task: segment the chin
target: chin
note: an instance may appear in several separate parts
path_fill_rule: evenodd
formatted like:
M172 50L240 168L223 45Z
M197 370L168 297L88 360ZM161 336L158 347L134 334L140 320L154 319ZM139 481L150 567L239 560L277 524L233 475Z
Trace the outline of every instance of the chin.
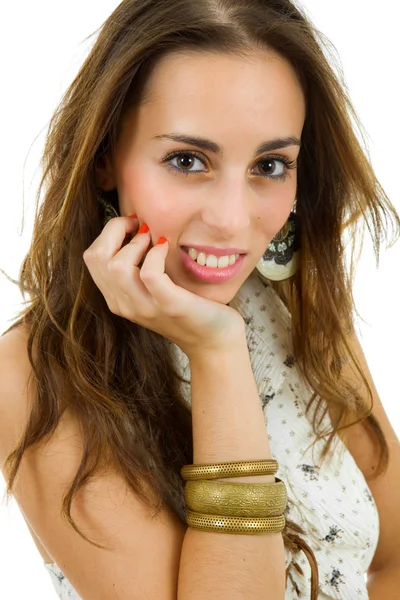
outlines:
M209 300L216 302L223 305L227 305L234 297L238 291L239 287L235 286L233 289L232 285L229 290L222 290L220 285L219 288L221 289L213 290L206 286L199 288L201 289L194 290L190 290L197 295Z
M234 298L243 283L242 278L238 281L231 280L223 283L207 283L200 281L194 281L190 280L186 277L179 276L175 277L171 274L167 273L175 284L203 298L226 305Z

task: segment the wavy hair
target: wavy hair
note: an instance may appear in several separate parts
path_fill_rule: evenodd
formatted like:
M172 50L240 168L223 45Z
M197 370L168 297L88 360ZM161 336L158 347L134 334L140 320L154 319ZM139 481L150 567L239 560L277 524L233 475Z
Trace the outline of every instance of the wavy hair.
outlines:
M368 228L378 262L380 245L389 238L389 225L393 231L391 245L399 238L400 219L376 177L367 154L357 136L356 127L364 140L362 127L349 98L340 66L335 63L330 44L291 0L123 0L101 27L88 57L51 118L42 159L43 174L39 185L32 243L20 269L17 285L28 302L8 331L23 324L29 329L28 350L35 392L30 417L18 447L7 457L4 470L9 496L25 451L51 437L67 407L74 412L85 434L82 461L61 508L73 528L84 538L71 517L71 505L77 491L102 467L111 465L156 513L166 504L185 522L181 466L193 462L191 412L181 393L181 381L168 339L111 313L83 262L83 253L101 233L104 215L96 194L96 172L116 147L123 116L144 100L148 78L161 57L184 49L244 56L256 48L272 49L288 60L295 69L306 99L306 115L299 158L296 213L301 227L302 264L295 276L285 282L269 282L288 307L292 320L292 341L299 374L314 392L307 408L315 407L313 422L316 441L325 434L318 429L329 405L339 412L324 448L325 456L337 432L355 422L368 423L380 442L379 472L387 468L388 446L378 422L372 415L372 393L347 340L353 329L354 301L352 290L357 244ZM312 598L318 598L318 571L316 561L300 527L288 520L283 535L285 546L295 552L304 550L312 566ZM340 376L345 363L352 365L366 385L371 406ZM350 267L346 266L345 237L352 242ZM117 209L119 201L115 192L109 197Z

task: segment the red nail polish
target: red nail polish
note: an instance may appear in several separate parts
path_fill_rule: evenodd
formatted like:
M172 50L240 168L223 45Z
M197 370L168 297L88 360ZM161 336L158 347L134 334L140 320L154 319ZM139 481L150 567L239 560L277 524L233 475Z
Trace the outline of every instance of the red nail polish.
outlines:
M133 215L128 215L129 218L133 218L137 219L137 214L131 214Z
M137 234L145 233L149 232L149 228L147 224L143 223L145 224L142 224L137 233L139 233Z
M160 237L160 238L156 244L156 245L160 245L166 243L168 240L164 237Z

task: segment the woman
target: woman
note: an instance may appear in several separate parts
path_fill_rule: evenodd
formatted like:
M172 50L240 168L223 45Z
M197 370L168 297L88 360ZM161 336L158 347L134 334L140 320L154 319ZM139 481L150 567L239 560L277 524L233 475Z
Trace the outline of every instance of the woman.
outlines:
M399 218L376 178L352 128L353 108L304 15L288 0L205 1L124 0L105 23L90 54L52 120L44 153L44 200L38 212L32 244L21 270L19 286L32 297L29 305L3 337L0 346L1 457L9 492L15 496L61 598L248 599L389 597L400 583L394 568L400 561L392 536L400 521L391 517L399 497L399 444L389 456L387 439L395 435L379 401L354 332L352 278L345 265L344 240L367 223L378 249L390 221L398 238Z

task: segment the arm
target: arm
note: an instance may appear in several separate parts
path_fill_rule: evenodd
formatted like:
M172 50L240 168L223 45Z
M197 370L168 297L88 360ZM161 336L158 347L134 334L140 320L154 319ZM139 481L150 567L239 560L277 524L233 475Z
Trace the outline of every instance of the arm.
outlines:
M15 498L28 523L50 555L84 600L178 600L246 599L281 600L284 596L284 554L281 534L250 536L215 534L187 529L167 508L155 519L117 473L100 473L79 492L72 508L72 515L80 529L96 542L110 546L111 550L98 549L82 539L60 515L62 498L76 472L81 458L82 442L79 427L71 414L65 414L51 440L39 449L32 450L24 457L14 492ZM192 362L193 375L195 460L269 457L266 429L243 335L232 352ZM26 350L26 341L16 332L0 338L0 467L6 456L15 446L25 426L30 400L26 384L30 368ZM269 479L258 477L260 483Z
M72 505L72 515L79 529L92 540L111 549L105 550L89 544L61 516L62 499L76 473L81 459L83 443L79 426L72 414L66 411L51 439L39 448L31 449L23 458L13 494L26 521L53 560L59 566L83 600L176 600L177 578L181 548L186 528L176 516L165 508L156 519L116 472L100 473L78 492ZM0 338L0 470L6 456L14 449L25 427L31 398L26 386L30 368L26 348L26 339L17 331Z
M369 600L398 600L399 596L400 582L400 563L399 565L385 568L380 571L374 571L368 576L367 585Z
M264 417L252 371L244 333L224 351L191 359L192 405L194 449L194 463L266 458L271 457ZM283 539L281 534L269 534L250 536L203 532L189 528L184 538L179 574L178 600L221 600L274 600L283 599L285 594L285 565ZM274 476L234 478L233 481L274 482Z
M347 430L345 442L358 466L363 473L372 494L379 513L380 531L379 539L375 554L368 570L368 576L367 585L371 600L379 600L383 598L388 600L399 598L400 580L400 514L399 510L400 500L400 443L385 411L375 385L360 343L357 337L354 333L348 341L359 361L364 374L370 385L373 395L373 408L372 413L378 421L386 438L389 448L389 464L386 472L376 477L377 456L378 448L374 437L363 424L354 425ZM343 375L363 393L363 383L355 378L354 373L346 366Z

